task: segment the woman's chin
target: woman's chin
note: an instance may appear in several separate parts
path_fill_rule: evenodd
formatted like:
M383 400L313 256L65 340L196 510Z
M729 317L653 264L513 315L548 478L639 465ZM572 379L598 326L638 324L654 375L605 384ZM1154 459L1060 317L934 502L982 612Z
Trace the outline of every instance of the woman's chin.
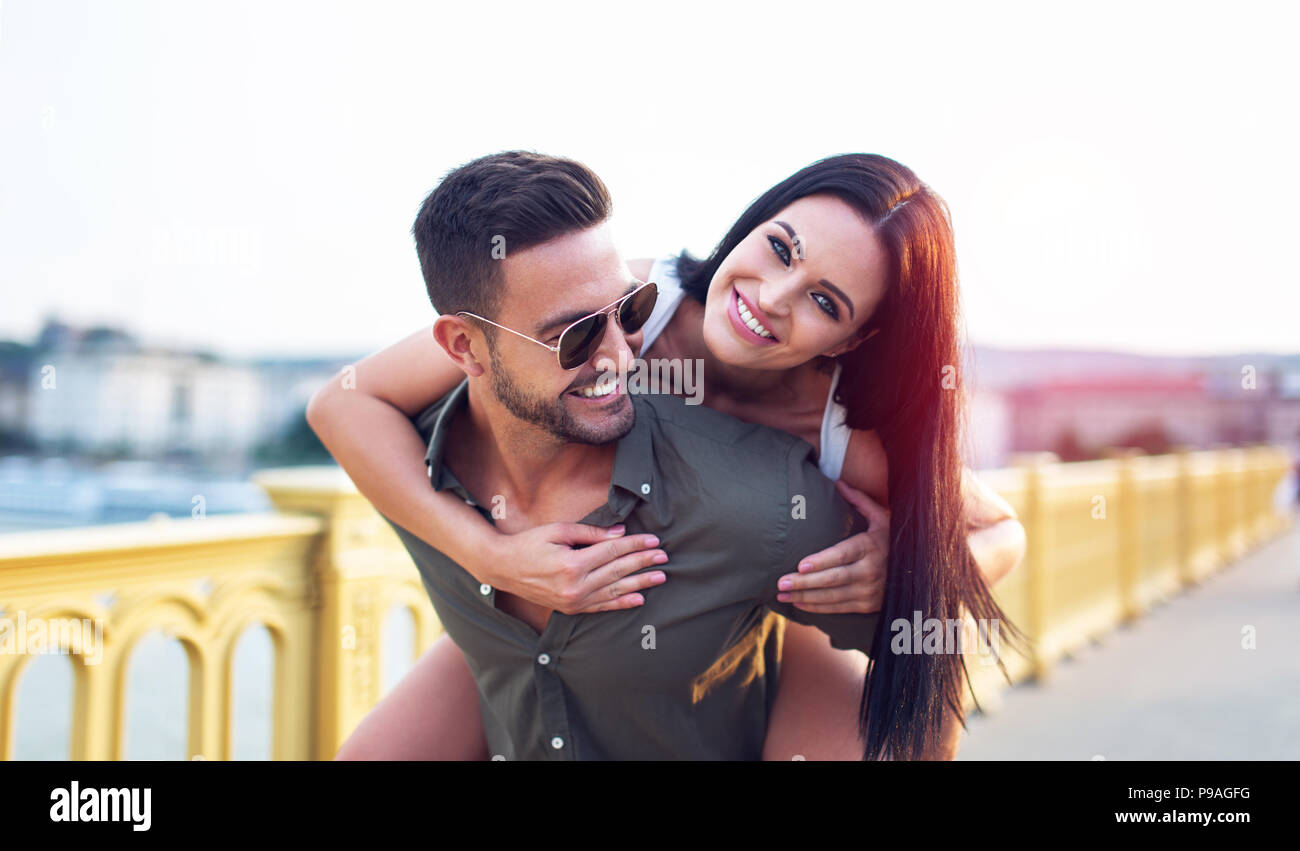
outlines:
M738 340L727 319L724 315L719 322L706 321L703 328L704 341L711 354L721 363L737 368L763 370L788 368L788 364L776 363L767 355L768 351Z
M735 339L729 327L706 319L702 330L705 344L711 354L720 362L735 367L751 367L755 364L753 354L744 350L744 345ZM722 317L721 322L726 323L726 318Z

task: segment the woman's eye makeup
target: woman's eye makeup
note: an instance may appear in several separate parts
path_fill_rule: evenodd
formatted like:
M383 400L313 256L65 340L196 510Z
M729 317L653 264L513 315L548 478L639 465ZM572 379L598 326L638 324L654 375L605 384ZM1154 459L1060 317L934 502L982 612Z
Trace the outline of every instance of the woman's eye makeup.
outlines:
M767 238L773 251L786 267L790 266L791 259L790 250L783 241L776 237L769 235Z
M838 320L838 309L832 300L828 297L820 293L811 293L810 296L819 306L825 312L834 320Z
M791 261L791 251L784 241L773 235L766 236L773 251L785 266L789 268ZM826 314L836 321L839 317L838 309L833 301L822 293L811 293L810 296Z

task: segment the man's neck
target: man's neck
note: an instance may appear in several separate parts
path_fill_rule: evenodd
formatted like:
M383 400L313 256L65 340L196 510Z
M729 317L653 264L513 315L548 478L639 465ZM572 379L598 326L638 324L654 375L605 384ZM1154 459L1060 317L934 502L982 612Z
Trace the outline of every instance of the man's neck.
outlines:
M486 388L471 380L466 410L453 421L446 452L458 479L491 488L493 493L474 493L475 499L488 508L494 496L504 496L508 518L513 509L516 520L529 519L528 526L559 519L578 519L591 511L585 493L605 493L609 486L617 442L599 446L563 441L549 432L514 416ZM570 510L581 512L569 518ZM456 467L469 474L463 477Z

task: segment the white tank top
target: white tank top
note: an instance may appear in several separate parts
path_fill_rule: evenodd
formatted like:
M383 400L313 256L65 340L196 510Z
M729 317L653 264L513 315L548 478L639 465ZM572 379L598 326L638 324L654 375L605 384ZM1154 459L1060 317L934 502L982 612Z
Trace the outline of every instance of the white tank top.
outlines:
M839 479L847 452L851 431L846 424L846 411L843 405L835 402L834 398L842 367L836 362L824 411L820 432L819 469L831 480ZM648 280L657 283L658 297L652 315L643 327L643 343L641 351L646 352L664 329L685 297L676 268L676 256L658 260L652 265Z

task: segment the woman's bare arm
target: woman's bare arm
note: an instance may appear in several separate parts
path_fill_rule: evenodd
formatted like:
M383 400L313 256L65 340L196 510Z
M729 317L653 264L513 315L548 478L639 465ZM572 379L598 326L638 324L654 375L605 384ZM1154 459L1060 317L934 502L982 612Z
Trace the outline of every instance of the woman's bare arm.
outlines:
M649 536L622 536L622 532L576 523L551 523L513 535L501 534L474 509L449 491L435 491L430 485L424 460L427 447L410 419L456 387L466 375L426 328L343 370L314 395L306 410L308 423L360 491L383 515L449 556L479 580L543 606L569 614L636 607L645 601L637 592L659 583L660 572L638 573L664 551L651 548Z
M882 603L888 546L888 476L888 466L884 448L874 432L853 430L838 486L843 497L872 523L872 530L854 535L833 546L803 559L797 572L778 577L779 601L789 602L806 611L824 613L877 611ZM967 469L963 469L962 494L968 527L968 542L975 561L990 587L1020 563L1025 553L1025 533L1012 507Z
M968 542L975 560L991 587L1019 564L1023 559L1026 547L1025 531L1011 505L981 481L968 468L963 473L962 489L969 529Z
M499 536L476 510L449 492L435 492L429 485L424 458L427 447L410 419L456 387L466 375L435 341L430 326L344 369L313 395L306 410L307 422L362 493L386 517L444 552L466 568L477 559L475 554L492 545L492 538Z

